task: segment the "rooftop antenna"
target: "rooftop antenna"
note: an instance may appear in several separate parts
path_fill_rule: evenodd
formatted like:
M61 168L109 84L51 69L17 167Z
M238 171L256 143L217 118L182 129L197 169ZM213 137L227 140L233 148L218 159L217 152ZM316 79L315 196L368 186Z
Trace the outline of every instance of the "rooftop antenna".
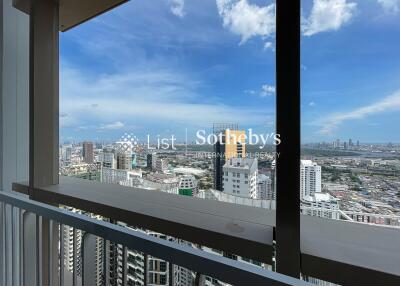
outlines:
M188 144L188 131L186 127L186 135L185 133L186 138L185 151L185 155L187 158Z

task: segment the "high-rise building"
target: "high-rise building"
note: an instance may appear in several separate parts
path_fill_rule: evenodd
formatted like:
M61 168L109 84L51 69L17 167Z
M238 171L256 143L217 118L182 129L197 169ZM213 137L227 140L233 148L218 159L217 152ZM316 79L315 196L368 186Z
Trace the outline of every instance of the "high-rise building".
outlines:
M263 174L259 174L258 176L257 183L257 192L255 198L254 196L255 199L270 200L275 200L276 198L275 194L273 191L271 178L268 176Z
M124 170L120 169L115 169L103 167L101 171L101 182L113 184L118 184L126 186L131 186L131 187L139 185L142 175L141 171Z
M89 142L85 141L87 142L83 142L82 157L83 155L83 162L90 164L92 164L94 161L94 155L93 142Z
M223 167L223 192L225 193L247 198L255 198L257 195L257 186L258 164L257 159L243 158L229 158Z
M103 149L102 158L102 167L116 169L117 167L117 162L114 149L110 147L107 147Z
M152 158L153 154L149 153L146 158L147 158L147 168L151 170L152 170Z
M132 168L132 159L133 147L133 143L129 141L123 141L121 142L116 142L116 149L117 169L126 170L131 170Z
M198 188L197 181L193 175L186 175L181 178L179 183L179 187L178 191L180 195L193 196L195 196L198 192Z
M225 160L229 160L231 158L244 158L246 154L246 134L244 130L232 130L229 129L225 130Z
M172 265L168 262L153 256L147 255L137 251L124 248L121 246L117 245L109 252L115 257L113 258L114 266L110 269L112 270L114 279L111 279L111 284L119 286L128 285L143 286L147 285L158 286L190 286L194 285L195 274L191 271L183 267ZM123 223L117 223L120 225L136 231L142 232L152 236L175 242L182 244L191 244L181 240L155 232L132 227L129 226ZM123 284L123 280L124 275L126 278L126 284ZM117 251L112 251L114 248Z
M308 196L312 196L316 193L321 193L321 166L318 165L310 160L301 160L300 169L300 194L301 198Z
M66 146L62 146L61 151L62 158L64 162L69 162L71 161L72 153L72 146L68 145Z
M83 280L83 264L84 262L82 258L83 254L83 248L85 232L81 230L75 229L66 225L62 225L62 245L64 249L64 280L65 284L70 284L67 282L72 282L73 278L74 269L79 282ZM94 264L92 269L94 270L92 274L94 284L91 285L99 286L103 285L103 271L104 267L103 254L103 240L97 236L92 243L94 243L93 260ZM63 207L69 211L80 214L84 214L96 219L101 220L100 216L89 213L70 207Z
M153 153L151 158L152 162L151 163L152 169L153 171L162 172L166 171L168 168L168 163L167 159L160 158L156 153Z
M227 159L238 157L244 158L246 155L246 148L245 144L246 142L245 131L238 130L238 124L213 124L213 133L217 136L217 140L214 144L214 187L216 190L223 191L223 181L222 183L223 175L223 167Z
M137 167L137 154L133 152L132 154L132 158L131 162L132 160L131 168L133 169Z
M117 169L124 170L131 170L132 168L132 159L131 155L126 152L118 152L117 155Z

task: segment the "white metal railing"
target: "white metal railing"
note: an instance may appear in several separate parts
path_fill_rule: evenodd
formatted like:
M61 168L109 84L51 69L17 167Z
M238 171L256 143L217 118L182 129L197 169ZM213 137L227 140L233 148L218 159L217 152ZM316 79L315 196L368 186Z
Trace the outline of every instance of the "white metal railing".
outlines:
M202 275L206 275L230 284L239 285L309 285L308 283L252 265L236 261L184 245L179 244L152 236L107 222L95 219L85 215L79 214L28 199L22 196L4 192L0 192L0 285L9 286L30 285L35 286L42 285L42 281L46 279L54 279L54 275L58 276L59 285L104 285L105 281L111 278L103 269L99 268L96 262L101 252L100 241L110 244L114 244L115 248L122 245L125 252L127 248L146 254L157 257L175 265L180 265ZM43 253L42 244L43 237L40 237L40 230L43 226L43 219L50 219L50 228L60 230L60 245L65 245L64 226L73 227L71 244L73 249L66 253L63 247L58 247L60 261L52 261L60 267L58 273L51 272L52 265L47 265L49 277L41 269L41 257ZM65 256L71 254L72 273L65 271L65 261L69 261ZM81 231L83 235L81 240L78 240L77 231ZM77 253L77 244L81 244L81 254ZM108 259L107 255L101 255L101 259ZM78 265L78 254L81 260Z

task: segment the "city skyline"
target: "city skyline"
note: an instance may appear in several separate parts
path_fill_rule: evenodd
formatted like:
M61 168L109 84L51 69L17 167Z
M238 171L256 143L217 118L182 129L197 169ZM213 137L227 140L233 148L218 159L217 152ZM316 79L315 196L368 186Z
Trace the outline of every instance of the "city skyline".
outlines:
M61 140L115 140L125 132L132 132L140 137L150 133L154 135L168 133L172 130L181 130L177 137L184 138L185 129L210 128L212 122L238 122L243 129L252 128L257 132L273 132L275 128L275 96L274 7L272 1L211 1L157 1L158 4L132 1L71 31L61 34L61 93L60 110ZM357 138L362 142L400 142L400 133L392 123L400 119L400 87L397 81L400 74L400 65L395 61L400 40L392 36L400 31L398 20L400 16L398 1L379 1L320 0L316 1L303 1L302 74L302 142L329 142L339 138ZM249 16L245 13L237 13L238 9L249 12ZM135 17L130 17L134 10L138 12Z

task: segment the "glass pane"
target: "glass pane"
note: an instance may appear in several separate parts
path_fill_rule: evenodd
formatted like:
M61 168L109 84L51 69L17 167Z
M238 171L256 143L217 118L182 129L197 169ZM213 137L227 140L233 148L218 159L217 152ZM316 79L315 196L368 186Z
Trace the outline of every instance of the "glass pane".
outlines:
M213 200L256 208L275 209L275 147L281 138L275 132L275 1L199 1L158 1L131 1L115 9L61 35L60 168L61 175L160 192L189 197ZM216 252L227 257L255 264L265 268L270 266L237 255L203 247L206 250ZM156 279L160 285L168 285L168 277L146 275L147 279ZM165 237L169 235L140 229L148 234ZM127 259L128 271L135 272L129 266L136 261ZM136 229L120 222L114 222Z
M273 1L232 1L193 1L184 3L179 1L154 1L147 3L143 2L128 3L61 36L61 100L60 171L63 175L190 196L195 196L254 206L274 207L274 171L275 147L280 137L275 134L275 5Z
M400 31L399 1L303 0L302 51L302 150L301 173L301 208L303 214L331 219L391 226L396 227L400 226L399 173L400 162L399 151L399 126L393 123L399 121L399 83L400 61L397 55L400 45L397 35ZM332 251L341 251L339 242ZM348 232L341 235L345 237L352 235ZM310 278L313 283L319 279Z

